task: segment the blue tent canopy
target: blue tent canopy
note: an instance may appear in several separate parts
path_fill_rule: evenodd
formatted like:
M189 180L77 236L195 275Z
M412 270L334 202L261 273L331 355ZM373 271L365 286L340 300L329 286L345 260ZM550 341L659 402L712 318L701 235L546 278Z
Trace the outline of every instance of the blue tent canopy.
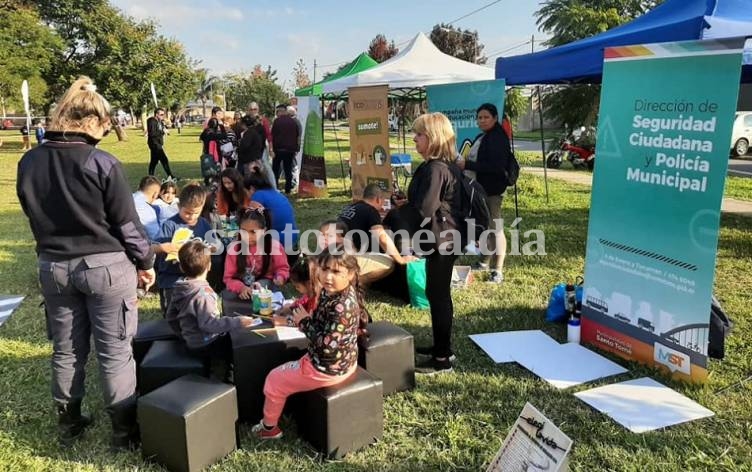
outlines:
M536 53L496 59L495 78L505 78L507 85L582 83L600 83L602 73L604 48L617 46L740 36L752 36L752 7L749 0L667 0L659 6L630 22L595 36ZM752 79L752 67L745 65L743 79ZM745 59L750 58L751 54L745 54Z

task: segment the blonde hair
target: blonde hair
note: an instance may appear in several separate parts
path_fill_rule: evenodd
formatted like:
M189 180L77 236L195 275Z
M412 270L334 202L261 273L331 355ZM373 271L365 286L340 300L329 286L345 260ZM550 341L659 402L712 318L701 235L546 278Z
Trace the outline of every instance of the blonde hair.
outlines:
M103 127L110 119L110 105L106 99L96 92L96 87L88 76L80 76L65 93L56 105L51 118L50 129L58 131L82 131L98 127Z
M454 162L457 154L456 145L456 136L450 121L444 114L436 112L420 115L414 122L412 128L414 132L426 135L428 139L428 146L427 153L430 159L440 159L449 163Z

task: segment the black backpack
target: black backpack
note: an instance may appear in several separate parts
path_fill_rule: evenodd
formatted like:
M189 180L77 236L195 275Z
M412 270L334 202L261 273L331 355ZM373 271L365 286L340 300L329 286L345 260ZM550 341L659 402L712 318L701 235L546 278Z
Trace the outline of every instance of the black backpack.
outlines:
M520 170L520 166L513 152L511 152L507 161L506 167L504 171L507 188L515 185L518 179Z
M214 157L210 154L207 153L202 155L200 160L202 177L206 178L210 178L219 175L221 171L219 163L214 161Z
M725 339L728 335L733 327L733 323L723 310L718 300L713 296L711 302L710 324L709 328L708 347L708 356L717 359L723 359L725 355Z
M486 198L486 193L483 187L474 179L468 177L454 165L448 165L449 169L454 175L459 186L460 198L460 208L456 209L456 214L463 220L465 224L460 226L464 232L465 242L479 242L482 232L490 227L491 219L490 211L487 205ZM472 232L471 225L474 226L474 231L473 238L469 238Z

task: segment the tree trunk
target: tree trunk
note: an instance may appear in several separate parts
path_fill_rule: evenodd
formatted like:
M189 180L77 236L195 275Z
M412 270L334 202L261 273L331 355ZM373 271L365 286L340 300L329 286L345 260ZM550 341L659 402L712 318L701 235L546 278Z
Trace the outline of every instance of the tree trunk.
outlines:
M123 142L128 140L128 137L125 131L120 125L119 123L116 123L113 127L117 136L119 142Z

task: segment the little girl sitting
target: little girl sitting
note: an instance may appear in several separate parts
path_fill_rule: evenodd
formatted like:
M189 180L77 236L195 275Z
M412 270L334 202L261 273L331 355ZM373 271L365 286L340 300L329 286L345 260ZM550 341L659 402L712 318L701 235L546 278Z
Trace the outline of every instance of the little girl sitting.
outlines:
M178 189L175 181L169 178L161 184L159 198L154 201L153 205L159 208L159 222L160 226L165 221L176 215L179 211L179 199L176 197Z
M297 361L288 362L272 370L266 378L264 389L265 401L262 421L251 429L261 439L277 439L283 435L278 423L288 396L296 393L339 384L357 371L358 349L358 336L365 335L368 316L358 287L358 265L355 257L345 253L341 246L324 252L316 258L318 281L322 287L317 306L311 314L302 307L295 308L286 321L298 326L310 341L307 354Z
M241 210L238 222L240 230L238 238L228 246L225 264L223 281L229 291L235 293L240 299L247 300L251 299L254 285L260 285L265 288L280 287L285 284L289 276L289 267L284 249L280 242L273 239L272 235L267 231L270 226L270 216L268 210L260 208Z

